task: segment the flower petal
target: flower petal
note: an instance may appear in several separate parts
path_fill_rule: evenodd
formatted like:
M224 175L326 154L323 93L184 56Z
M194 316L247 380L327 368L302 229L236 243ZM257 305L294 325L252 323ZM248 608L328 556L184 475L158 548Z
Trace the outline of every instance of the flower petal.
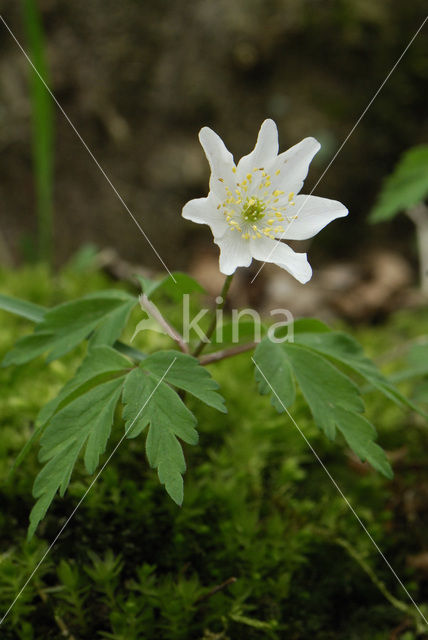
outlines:
M211 168L210 189L222 200L226 199L225 185L231 186L235 181L235 177L232 170L235 166L232 154L228 150L219 136L212 130L208 127L203 127L199 133L199 139Z
M227 276L233 274L238 267L247 267L251 264L252 258L248 240L244 240L237 231L228 230L222 237L213 238L215 242L220 248L220 257L219 261L220 271Z
M285 228L284 233L278 236L285 239L296 240L305 240L314 236L329 223L337 218L346 216L348 212L347 208L340 202L324 198L313 196L298 195L294 198L295 206L289 207L287 211L297 216L297 219L291 221Z
M269 262L273 263L287 271L301 283L305 283L310 280L312 274L312 270L307 258L307 253L295 253L288 245L279 241L268 238L250 239L250 250L254 258L263 262Z
M223 214L216 208L216 198L209 196L206 198L202 198L194 199L186 203L182 211L182 215L185 219L190 220L196 223L209 225L214 235L223 235L228 226Z
M292 192L296 194L301 190L305 179L308 173L310 163L315 155L321 147L320 143L312 137L307 137L286 151L280 154L271 165L265 169L272 175L272 189L278 188L284 191L287 195ZM275 174L279 171L278 175Z
M237 176L239 181L245 177L249 173L253 172L255 168L260 168L272 163L277 156L279 148L278 141L278 133L276 124L273 120L267 119L262 124L260 129L255 147L251 153L241 158L237 167Z

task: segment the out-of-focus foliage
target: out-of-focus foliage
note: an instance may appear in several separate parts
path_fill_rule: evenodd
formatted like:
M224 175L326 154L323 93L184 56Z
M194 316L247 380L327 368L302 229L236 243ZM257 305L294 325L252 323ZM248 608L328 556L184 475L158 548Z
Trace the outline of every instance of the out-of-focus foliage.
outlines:
M399 212L407 210L424 201L428 194L428 145L420 145L405 152L392 173L384 182L376 204L370 215L371 222L379 222L391 219Z
M426 1L360 0L274 0L162 1L122 0L106 7L104 0L40 2L52 85L61 103L170 268L184 268L196 251L194 239L211 243L206 228L194 229L180 218L181 207L189 199L206 195L208 167L197 139L199 127L207 124L216 130L238 158L252 147L254 131L267 116L276 120L281 134L281 150L311 134L323 144L309 176L308 188L314 184L426 16ZM361 223L378 193L379 180L388 174L404 149L427 140L426 96L428 42L422 30L315 191L316 195L336 198L350 208L350 218L315 241L314 247L329 248L329 255L348 254L369 241L385 240L386 229L374 229L369 236ZM128 259L159 267L157 259L59 112L56 118L55 250L58 263L66 260L84 240L112 246ZM1 175L0 194L6 237L17 257L23 232L34 234L33 190L22 187L33 183L30 155L30 111L26 61L4 28L0 33L3 65L0 77L1 110L0 117ZM17 0L3 0L2 13L23 41L22 17ZM406 242L406 238L390 230L392 242Z
M53 151L54 143L54 112L55 106L51 97L40 79L39 74L50 87L50 76L46 59L46 50L45 39L42 22L37 0L22 0L22 11L28 44L29 55L38 73L30 68L28 70L31 81L31 103L33 162L35 181L37 224L37 258L50 263L53 255L53 169L54 155Z

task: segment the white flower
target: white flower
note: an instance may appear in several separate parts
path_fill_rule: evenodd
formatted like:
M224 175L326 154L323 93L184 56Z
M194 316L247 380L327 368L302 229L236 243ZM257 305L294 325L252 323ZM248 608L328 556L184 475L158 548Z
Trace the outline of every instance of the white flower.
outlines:
M311 278L312 272L305 253L295 253L289 246L277 239L303 240L313 237L332 220L347 215L348 211L340 202L313 196L298 195L308 172L310 162L321 146L315 138L306 138L288 150L278 155L278 134L276 124L270 118L262 123L255 147L251 153L243 157L236 167L233 157L217 134L208 127L201 128L199 138L211 168L209 197L191 200L183 208L183 217L194 222L210 226L214 236L214 241L220 248L220 271L227 275L234 273L237 267L248 267L254 258L264 262L272 262L289 272L300 282L305 283Z

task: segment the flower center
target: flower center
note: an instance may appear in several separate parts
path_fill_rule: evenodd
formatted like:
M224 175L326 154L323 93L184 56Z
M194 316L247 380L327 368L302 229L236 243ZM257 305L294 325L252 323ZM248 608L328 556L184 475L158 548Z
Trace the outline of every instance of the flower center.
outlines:
M245 204L241 214L243 219L248 222L256 222L265 216L264 211L266 208L266 204L257 198L251 198L247 198Z
M273 188L270 176L261 168L256 168L240 182L236 182L233 192L225 183L226 200L216 207L222 210L231 231L238 231L245 240L267 237L273 239L283 234L285 230L279 223L285 221L289 223L298 216L289 216L286 212L289 206L294 206L294 193L290 193L287 198L282 190ZM275 179L280 173L279 169L275 173ZM224 183L223 178L219 178L220 182Z

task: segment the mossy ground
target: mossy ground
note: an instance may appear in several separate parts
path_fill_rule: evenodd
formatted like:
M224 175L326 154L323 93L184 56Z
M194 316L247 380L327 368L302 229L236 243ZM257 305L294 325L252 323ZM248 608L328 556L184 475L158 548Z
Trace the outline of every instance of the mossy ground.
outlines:
M258 396L248 355L244 354L211 368L227 401L229 412L223 416L197 402L192 403L199 420L200 445L186 448L185 500L182 509L173 504L146 463L142 438L124 442L14 606L1 629L3 639L46 640L57 638L129 640L158 639L236 640L257 638L377 640L419 638L414 612L400 586L286 415L277 415L266 397ZM391 482L355 463L342 442L330 443L316 430L302 401L293 406L292 414L417 602L428 602L428 579L409 565L408 558L425 550L427 537L428 475L425 465L428 431L422 421L397 409L393 404L375 394L367 396L370 416L379 430L379 442L388 450L407 449ZM48 366L40 359L25 366L0 370L0 500L1 504L0 611L5 611L89 485L91 479L79 465L64 499L57 498L32 543L26 543L26 529L32 502L31 487L39 466L36 449L28 456L11 481L7 473L21 448L30 436L37 411L73 373L83 354L83 347ZM119 286L95 271L89 273L75 265L52 278L42 267L2 273L4 292L50 306L102 287ZM424 332L425 314L401 313L384 326L358 330L358 337L374 356ZM0 354L4 353L18 337L32 329L30 323L1 312ZM165 338L154 333L146 347L150 349ZM119 417L110 450L121 436ZM137 339L142 347L147 339L141 335Z

